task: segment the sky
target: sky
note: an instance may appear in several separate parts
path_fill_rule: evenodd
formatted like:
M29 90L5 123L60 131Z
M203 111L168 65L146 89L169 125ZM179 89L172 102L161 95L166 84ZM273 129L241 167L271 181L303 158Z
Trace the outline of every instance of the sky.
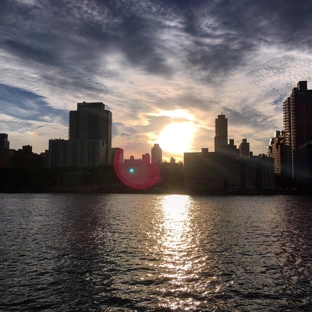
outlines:
M282 103L300 80L308 80L308 89L312 88L312 2L303 0L281 0L241 1L219 0L202 1L170 0L100 0L0 0L0 133L8 133L11 148L18 149L25 145L32 145L34 152L39 153L47 149L49 139L58 138L68 139L68 116L70 110L76 110L78 102L103 102L113 115L113 147L123 147L126 159L132 155L139 159L143 153L150 153L153 143L163 144L163 156L166 161L172 156L183 161L183 152L198 151L205 147L214 152L215 118L223 113L228 120L229 138L234 139L237 145L246 137L254 154L265 153L267 145L275 130L283 129Z

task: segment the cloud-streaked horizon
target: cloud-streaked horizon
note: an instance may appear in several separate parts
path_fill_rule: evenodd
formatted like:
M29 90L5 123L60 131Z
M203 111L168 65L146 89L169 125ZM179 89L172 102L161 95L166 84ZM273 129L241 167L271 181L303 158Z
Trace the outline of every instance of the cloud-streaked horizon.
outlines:
M246 137L256 155L265 152L267 144L274 131L282 129L282 103L299 80L308 80L308 87L312 89L312 19L312 3L308 1L272 1L266 0L255 2L244 0L237 2L225 0L203 1L156 0L152 1L108 1L92 0L86 1L20 0L16 1L0 0L0 132L8 133L11 148L17 149L26 144L32 145L35 152L47 150L49 138L68 138L68 112L75 109L78 102L102 101L113 114L113 146L123 147L127 158L131 155L138 157L149 151L162 129L172 121L191 122L197 130L191 150L197 151L206 146L213 152L214 121L218 114L224 113L228 119L230 138L234 138L237 145ZM164 153L165 158L182 156Z

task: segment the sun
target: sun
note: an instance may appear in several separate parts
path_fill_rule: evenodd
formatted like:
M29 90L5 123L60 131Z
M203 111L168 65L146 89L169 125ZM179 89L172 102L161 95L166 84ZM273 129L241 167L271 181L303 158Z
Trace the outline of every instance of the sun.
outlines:
M192 122L176 122L168 125L164 127L159 136L158 139L159 144L163 151L170 152L176 154L182 154L190 149L193 138L195 132L195 128Z

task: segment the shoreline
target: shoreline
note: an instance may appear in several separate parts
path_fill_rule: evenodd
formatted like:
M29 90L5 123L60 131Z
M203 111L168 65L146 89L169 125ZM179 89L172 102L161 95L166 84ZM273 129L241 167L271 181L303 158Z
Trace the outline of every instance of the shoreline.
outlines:
M29 189L25 188L15 189L5 189L0 191L0 193L23 193L54 194L73 194L82 193L86 194L90 193L99 194L128 194L171 195L188 195L211 196L256 196L289 195L311 195L311 192L308 190L246 190L228 191L218 190L200 191L188 190L176 188L160 188L138 189L134 189L126 187L83 187L79 188L75 187L55 187L57 188L43 190L37 189Z

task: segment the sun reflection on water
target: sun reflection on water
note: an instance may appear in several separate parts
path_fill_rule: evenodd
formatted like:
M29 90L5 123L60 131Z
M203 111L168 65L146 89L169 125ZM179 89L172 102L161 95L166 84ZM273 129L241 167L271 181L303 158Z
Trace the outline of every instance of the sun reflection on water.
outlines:
M197 238L195 229L192 226L192 218L191 214L192 200L189 196L179 195L169 195L163 197L160 202L161 212L162 218L161 222L162 228L161 234L158 238L157 245L158 250L161 256L159 267L161 278L169 286L163 289L164 295L160 303L160 307L169 307L172 309L182 308L186 310L191 307L195 307L201 303L189 294L195 293L196 283L199 279L198 273L200 273L202 266L205 262L205 258L198 249L199 244L196 242Z
M164 234L160 242L161 247L163 254L166 259L168 263L172 263L174 259L179 260L179 255L185 251L189 245L190 241L190 218L189 214L190 200L188 196L174 195L164 197L161 203L162 207L163 217L163 224Z
M150 260L148 264L152 270L144 279L153 280L153 284L161 295L158 298L158 306L160 310L199 311L207 305L207 300L217 295L222 295L225 288L229 287L232 282L231 274L223 272L219 250L217 233L213 230L214 215L207 216L211 210L207 209L198 210L198 200L186 195L167 195L155 197L155 202L150 203L151 211L150 227L146 234L151 243L147 247L147 253Z

